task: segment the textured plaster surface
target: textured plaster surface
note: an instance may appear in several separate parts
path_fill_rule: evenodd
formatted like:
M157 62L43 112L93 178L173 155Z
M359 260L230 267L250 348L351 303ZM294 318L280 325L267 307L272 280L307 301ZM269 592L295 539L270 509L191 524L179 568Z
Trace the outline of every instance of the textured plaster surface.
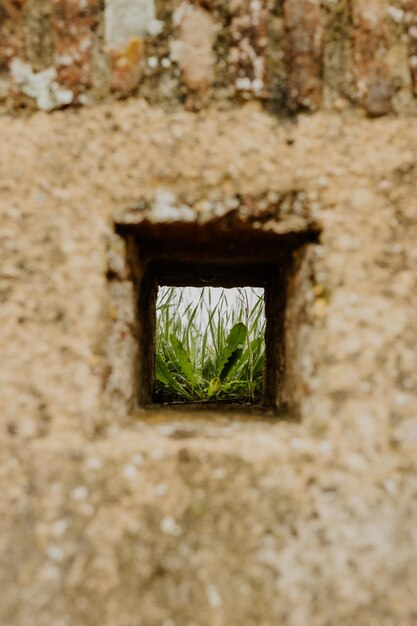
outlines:
M0 162L0 354L1 483L0 564L2 626L184 626L285 625L292 626L414 626L417 619L415 584L417 577L417 405L416 306L417 280L416 131L408 119L385 118L371 122L353 114L303 116L293 123L278 121L251 104L234 111L166 112L138 100L89 110L34 114L29 120L2 118ZM115 217L158 196L185 199L202 218L223 195L304 192L323 227L321 245L311 248L310 328L299 366L305 371L301 423L239 420L239 416L147 415L103 417L102 397L110 366L105 348L112 311L106 252Z

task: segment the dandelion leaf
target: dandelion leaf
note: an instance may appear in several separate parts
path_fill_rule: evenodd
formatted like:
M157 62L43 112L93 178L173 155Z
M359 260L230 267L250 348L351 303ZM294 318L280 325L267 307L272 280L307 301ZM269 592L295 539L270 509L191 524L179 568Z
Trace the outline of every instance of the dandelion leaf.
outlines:
M185 398L190 399L190 395L185 391L177 381L172 373L169 369L163 358L159 355L156 355L156 371L155 373L157 380L167 387L172 391L174 391L180 396Z
M170 334L170 342L181 370L193 387L198 387L198 382L196 376L194 372L191 360L181 341L174 334Z
M246 340L247 334L247 328L245 324L240 322L233 326L226 340L226 343L220 354L219 367L219 377L221 381L226 380L239 360L242 355L243 350L243 346Z

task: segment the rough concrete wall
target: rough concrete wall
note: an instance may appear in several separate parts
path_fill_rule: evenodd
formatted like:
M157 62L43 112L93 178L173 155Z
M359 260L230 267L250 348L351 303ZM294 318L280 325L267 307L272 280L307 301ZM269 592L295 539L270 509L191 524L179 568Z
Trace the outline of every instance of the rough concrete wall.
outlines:
M223 104L253 99L262 101L272 110L283 114L300 110L341 109L357 104L373 117L392 112L416 112L416 8L414 0L251 0L0 0L0 111L47 110L74 105L87 105L105 99L136 94L153 103L180 104L191 110L199 109L215 102Z
M10 149L0 151L1 266L0 275L1 424L0 571L2 592L0 623L5 626L242 626L307 626L414 626L416 622L417 505L416 252L416 167L417 133L408 119L385 118L371 122L349 113L302 116L293 124L280 122L253 103L233 110L192 113L179 109L168 112L134 98L128 102L0 121L1 140ZM108 323L112 316L106 247L117 216L167 191L203 212L221 195L284 193L302 189L323 225L322 243L310 249L311 277L300 286L309 289L309 333L299 365L305 373L300 423L244 421L223 416L127 416L122 424L103 415L102 392L108 373L105 349Z

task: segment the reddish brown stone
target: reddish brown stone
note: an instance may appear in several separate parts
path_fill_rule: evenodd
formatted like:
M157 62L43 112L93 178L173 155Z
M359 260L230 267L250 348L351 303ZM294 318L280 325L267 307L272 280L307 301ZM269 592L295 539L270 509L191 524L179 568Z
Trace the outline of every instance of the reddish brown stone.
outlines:
M286 55L288 67L288 80L287 84L288 104L291 110L308 109L312 111L320 107L322 96L323 35L322 19L319 0L286 0L284 7L284 18L286 34Z
M267 27L268 4L267 0L230 0L230 12L232 16L231 27L232 44L229 56L229 61L234 84L237 91L263 97L267 96L266 65Z
M144 73L144 43L141 38L137 37L131 39L125 48L120 50L114 50L110 52L111 72L111 86L112 90L124 96L129 94L139 85Z
M388 48L388 36L386 19L385 4L384 0L351 0L352 16L354 28L353 37L353 53L354 73L358 98L370 116L379 116L388 113L392 110L392 100L394 91L389 69L384 59Z
M17 57L24 58L24 36L22 20L22 14L25 0L0 0L0 71L8 68L13 58Z
M58 82L74 93L75 98L81 93L90 87L92 83L92 54L94 33L97 17L97 12L100 5L99 0L53 0L52 29L52 37Z
M406 18L407 30L409 38L409 57L410 71L412 82L414 95L417 95L417 2L414 0L410 0L406 6Z

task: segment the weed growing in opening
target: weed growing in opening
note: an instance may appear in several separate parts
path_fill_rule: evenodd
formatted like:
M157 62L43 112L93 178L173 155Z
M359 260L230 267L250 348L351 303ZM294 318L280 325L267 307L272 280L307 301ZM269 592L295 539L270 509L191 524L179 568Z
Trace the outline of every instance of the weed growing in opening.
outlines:
M211 288L202 288L198 300L186 300L183 288L163 287L159 294L157 308L157 330L155 364L155 391L154 398L156 402L202 402L224 400L232 402L258 402L262 393L264 361L264 334L265 328L264 297L256 290L249 288L236 288L237 296L235 303L231 307L224 289L217 302L213 301Z

